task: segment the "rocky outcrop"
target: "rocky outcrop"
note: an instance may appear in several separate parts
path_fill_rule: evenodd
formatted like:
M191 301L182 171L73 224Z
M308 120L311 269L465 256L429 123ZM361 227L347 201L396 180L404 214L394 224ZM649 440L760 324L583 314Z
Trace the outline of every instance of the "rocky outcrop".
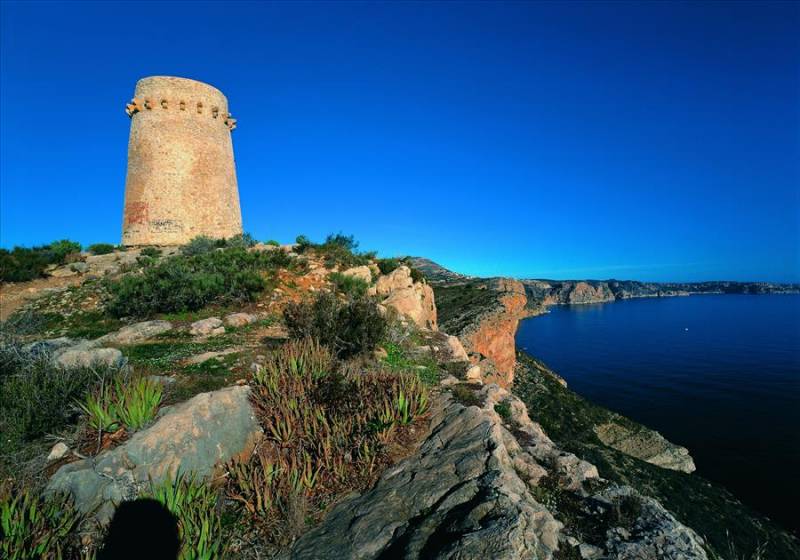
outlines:
M343 271L342 273L343 275L359 279L367 283L368 284L372 282L372 272L369 266L363 265L362 266L354 267Z
M509 279L495 279L487 288L495 293L496 304L477 316L468 326L457 333L465 348L472 356L475 364L483 357L489 358L495 364L496 374L485 379L491 382L495 382L504 387L508 387L512 384L516 358L515 335L519 321L527 315L527 300L524 287L520 282Z
M558 551L573 548L595 557L658 558L706 559L701 540L653 500L643 499L629 488L602 484L594 466L556 447L538 426L529 419L524 403L496 384L474 390L480 405L466 406L445 395L436 400L429 434L414 455L386 471L372 489L337 505L320 525L300 538L285 557L295 559L335 558L370 559L465 558L517 559L527 558L552 559ZM562 502L598 515L594 525L597 535L587 543L562 522L562 514L574 515L571 510L559 511L559 501L547 499L556 493ZM625 499L635 504L620 522L611 514ZM593 497L587 492L590 482L604 487Z
M378 277L375 286L371 287L369 293L379 297L381 305L395 310L402 315L412 319L419 328L437 330L437 312L433 289L424 281L414 282L409 267L402 265L390 273Z
M136 433L124 444L96 456L62 466L49 481L47 491L69 493L74 498L76 507L83 513L93 512L101 524L110 520L115 504L127 499L134 499L145 485L175 478L178 473L191 473L201 478L211 475L218 464L248 453L261 435L261 429L250 406L248 386L236 386L209 393L200 394L183 403L163 409L157 421L150 427Z
M605 444L626 454L643 460L649 463L665 468L690 473L696 470L695 464L687 449L670 442L657 432L643 427L638 430L632 430L614 422L595 426L594 430L599 439Z

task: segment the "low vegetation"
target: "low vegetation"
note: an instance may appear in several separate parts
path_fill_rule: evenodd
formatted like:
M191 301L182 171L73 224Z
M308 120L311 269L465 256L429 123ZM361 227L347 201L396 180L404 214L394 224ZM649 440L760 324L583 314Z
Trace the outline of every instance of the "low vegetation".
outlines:
M284 318L291 334L296 338L313 338L332 348L339 358L347 358L365 352L373 350L384 337L387 326L386 320L381 314L373 301L364 297L347 298L343 300L335 294L321 293L314 300L288 304L284 311Z
M0 497L0 557L10 560L54 560L72 556L77 550L74 533L81 518L73 508L70 500L60 495L40 497L26 489L14 496L8 495Z
M141 274L130 274L108 284L112 297L107 310L113 315L119 317L145 317L160 313L195 311L212 304L228 304L252 301L257 295L268 287L271 277L277 269L291 267L293 261L282 251L250 252L241 247L232 247L217 251L193 253L173 257L148 267Z
M0 281L7 282L19 282L32 280L44 276L45 269L51 265L60 265L76 260L81 250L81 244L68 240L60 240L47 245L29 248L21 247L16 247L12 250L0 249Z
M335 291L343 294L348 297L362 297L366 295L369 287L368 283L364 280L360 278L338 272L334 272L328 276L328 280L333 284Z
M102 384L110 381L119 372L113 368L93 368L63 369L54 367L49 352L27 352L18 342L4 341L0 346L0 432L3 436L0 440L0 452L8 469L13 467L12 457L25 445L49 433L54 433L76 420L78 415L74 402L80 401Z
M428 389L416 375L409 373L395 373L367 368L359 361L339 361L334 351L310 337L289 342L269 355L265 363L253 375L253 402L263 426L267 440L247 462L233 462L228 466L229 480L227 493L250 517L255 526L277 545L285 544L305 529L306 517L314 520L335 497L367 485L379 471L379 467L391 460L394 444L409 437L406 427L426 413L428 405Z
M193 476L180 473L174 482L169 480L153 486L140 497L155 499L166 507L177 519L179 537L181 544L177 560L210 560L223 557L224 547L221 525L218 491L207 484L197 480Z
M319 244L311 242L305 235L298 236L296 240L297 246L296 250L300 253L313 253L323 259L326 265L330 268L337 266L343 269L369 264L375 257L375 252L358 252L359 243L351 236L347 236L340 233L328 235L324 243Z
M181 247L181 253L186 256L195 256L209 253L218 249L233 248L250 248L256 244L256 240L248 233L239 235L228 238L217 239L206 236L200 236L196 237Z
M115 251L116 247L115 245L107 243L97 243L88 246L87 251L94 255L100 255L109 254Z

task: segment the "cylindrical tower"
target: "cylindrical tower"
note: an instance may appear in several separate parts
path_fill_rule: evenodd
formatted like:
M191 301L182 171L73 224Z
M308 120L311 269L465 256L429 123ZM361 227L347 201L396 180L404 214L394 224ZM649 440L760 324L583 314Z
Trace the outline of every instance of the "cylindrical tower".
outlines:
M207 84L184 78L155 76L137 81L134 98L126 109L131 119L123 223L122 243L128 246L182 244L201 234L218 239L242 233L241 215L231 136L236 121L230 116L226 97L217 89Z

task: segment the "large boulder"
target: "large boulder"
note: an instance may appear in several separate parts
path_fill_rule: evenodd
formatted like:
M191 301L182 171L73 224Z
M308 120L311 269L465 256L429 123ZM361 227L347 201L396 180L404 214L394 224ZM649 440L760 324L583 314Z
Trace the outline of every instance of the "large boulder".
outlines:
M180 473L191 473L200 478L209 477L219 464L237 456L246 456L261 436L262 432L249 402L250 389L246 386L236 386L213 392L200 394L185 402L162 410L157 421L150 427L136 433L122 445L93 457L65 465L56 472L47 485L48 492L66 492L73 496L77 508L84 513L95 512L98 521L103 525L109 521L116 505L123 500L134 499L151 480L157 484L166 479L173 479Z

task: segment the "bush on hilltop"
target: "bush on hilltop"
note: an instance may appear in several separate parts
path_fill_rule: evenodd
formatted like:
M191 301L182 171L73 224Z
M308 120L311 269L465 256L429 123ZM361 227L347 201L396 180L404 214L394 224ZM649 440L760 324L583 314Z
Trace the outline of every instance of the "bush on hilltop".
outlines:
M109 313L118 317L145 317L160 313L195 311L213 303L240 303L250 301L267 287L267 278L261 273L292 265L291 259L281 251L250 252L240 246L191 255L179 255L149 266L140 275L128 275L108 284L113 297L108 306Z
M44 276L45 269L50 265L59 265L75 260L82 247L79 243L64 239L47 245L29 248L23 247L16 247L12 250L0 249L0 281L7 282L19 282L32 280Z

